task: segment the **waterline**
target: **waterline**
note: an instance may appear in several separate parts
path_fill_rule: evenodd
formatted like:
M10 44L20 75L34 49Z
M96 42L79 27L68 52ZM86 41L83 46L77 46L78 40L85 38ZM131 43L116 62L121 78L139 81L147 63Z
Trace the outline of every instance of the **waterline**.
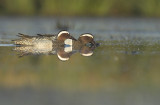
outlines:
M8 47L17 46L15 44L0 44L0 47L5 46L3 47Z

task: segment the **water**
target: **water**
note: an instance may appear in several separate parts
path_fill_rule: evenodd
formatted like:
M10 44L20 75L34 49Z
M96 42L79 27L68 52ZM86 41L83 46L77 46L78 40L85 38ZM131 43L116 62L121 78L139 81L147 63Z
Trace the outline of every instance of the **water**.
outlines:
M53 104L64 105L68 104L71 105L123 105L159 105L160 101L159 99L160 95L160 78L159 76L160 72L159 68L160 56L160 20L158 19L116 18L57 18L52 17L48 18L32 17L33 18L5 17L1 17L0 20L0 104L5 105L45 105L49 105ZM97 43L98 41L101 45L93 50L93 56L85 57L78 53L73 54L68 61L60 61L56 55L27 55L19 58L19 52L12 50L16 48L11 40L19 38L15 35L19 33L23 33L31 35L49 33L57 34L60 30L67 29L77 39L81 33L92 33L94 36Z

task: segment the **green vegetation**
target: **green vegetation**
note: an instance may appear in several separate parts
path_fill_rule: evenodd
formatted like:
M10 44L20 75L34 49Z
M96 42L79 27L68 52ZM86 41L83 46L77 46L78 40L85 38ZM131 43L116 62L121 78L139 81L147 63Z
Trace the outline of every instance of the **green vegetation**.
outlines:
M160 0L0 0L0 14L3 15L33 15L52 16L145 16L160 17L160 11L159 13L160 7Z

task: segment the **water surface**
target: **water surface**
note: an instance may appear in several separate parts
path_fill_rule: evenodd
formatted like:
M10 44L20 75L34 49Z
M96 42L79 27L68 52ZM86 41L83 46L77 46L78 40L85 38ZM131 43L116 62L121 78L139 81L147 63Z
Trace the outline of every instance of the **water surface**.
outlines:
M29 105L49 105L53 104L64 105L68 104L71 105L107 105L105 104L114 105L157 105L160 103L159 99L160 95L160 63L160 20L156 19L118 18L42 18L38 17L28 18L17 18L1 17L0 20L0 91L0 104L7 105ZM59 60L56 55L37 55L39 56L32 55L21 57L18 56L19 53L13 50L15 47L11 41L12 39L16 39L18 33L22 33L31 35L49 33L55 34L64 29L68 29L72 36L78 38L81 33L92 33L96 41L102 44L95 49L93 55L89 57L84 57L79 52L71 56L70 60L64 62Z

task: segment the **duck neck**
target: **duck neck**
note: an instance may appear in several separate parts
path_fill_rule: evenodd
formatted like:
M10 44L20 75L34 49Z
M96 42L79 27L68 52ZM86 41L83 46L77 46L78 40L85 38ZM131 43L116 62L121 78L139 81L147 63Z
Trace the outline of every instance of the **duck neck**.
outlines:
M73 42L72 46L73 50L80 50L82 47L83 46L81 42L78 40L74 41L73 39L73 41L72 44Z

